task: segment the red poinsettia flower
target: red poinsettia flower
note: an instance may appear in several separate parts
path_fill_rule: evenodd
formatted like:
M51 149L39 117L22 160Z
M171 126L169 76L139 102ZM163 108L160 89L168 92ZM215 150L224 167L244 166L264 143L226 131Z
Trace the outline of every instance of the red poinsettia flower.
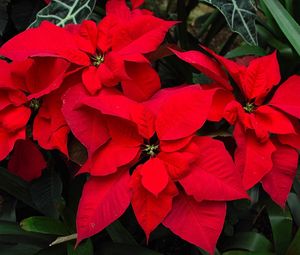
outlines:
M82 76L82 80L89 93L94 94L104 86L114 86L121 82L124 94L133 99L140 101L148 99L151 96L160 88L160 81L156 72L152 69L151 65L144 55L155 50L163 40L165 35L169 28L175 24L174 22L165 21L155 17L148 11L143 11L136 9L132 11L128 8L124 0L113 0L108 1L106 11L107 15L98 25L91 21L85 21L79 25L70 25L65 28L58 27L48 22L43 22L40 27L28 30L18 35L1 47L0 54L5 56L14 60L21 60L30 56L52 56L61 57L73 63L83 67ZM141 4L138 2L134 2L134 7Z
M26 98L25 94L20 91L13 86L10 75L10 65L4 61L0 61L0 71L1 69L0 78L0 139L1 146L0 149L0 160L3 160L9 153L13 148L16 141L20 139L25 139L26 135L26 125L29 119L31 112L28 108L22 105L26 102Z
M126 98L114 89L104 89L96 96L89 96L81 85L71 88L64 96L63 113L75 136L88 148L89 158L80 172L88 172L92 175L85 186L78 211L77 220L78 242L98 232L121 216L131 202L136 216L139 223L144 230L148 239L151 232L161 223L183 238L212 252L223 225L226 208L225 201L246 197L232 160L221 142L207 137L198 137L194 134L203 124L206 120L211 102L211 93L207 93L198 86L185 86L160 90L149 100L141 104ZM181 213L188 213L193 218L185 217L181 218ZM186 228L196 220L194 228ZM133 170L132 176L129 175L129 169ZM209 227L210 236L205 234ZM172 207L173 199L176 207ZM195 237L195 231L200 235ZM177 187L182 186L184 191Z
M216 60L198 51L183 52L173 51L177 56L190 63L217 83L204 87L215 92L212 107L209 116L210 120L217 121L224 117L227 121L235 126L233 135L237 144L235 155L235 162L243 177L243 182L246 189L250 188L258 182L262 182L264 188L279 205L284 206L286 200L296 173L298 155L295 149L300 147L299 138L293 141L290 140L299 137L299 128L296 119L300 117L300 102L295 98L299 89L300 76L294 75L282 84L278 85L281 79L279 67L276 57L276 52L270 55L250 60L247 67L222 57L207 49ZM223 68L224 66L234 81L234 92Z

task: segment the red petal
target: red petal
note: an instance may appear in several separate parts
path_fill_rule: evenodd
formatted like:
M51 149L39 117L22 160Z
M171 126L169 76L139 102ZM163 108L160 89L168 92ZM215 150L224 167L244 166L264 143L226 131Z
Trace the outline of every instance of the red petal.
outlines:
M279 135L277 136L280 142L281 143L286 145L290 145L290 146L295 148L299 150L300 150L300 135L299 133L297 134L281 135Z
M183 239L213 254L215 249L216 243L222 230L226 213L226 204L223 202L204 201L199 203L190 197L180 194L174 201L172 211L166 218L163 223L168 228L174 233Z
M196 140L199 148L198 155L198 159L191 167L190 175L188 175L180 181L188 195L193 195L197 201L207 200L220 201L232 200L244 198L248 198L243 186L241 177L236 168L230 155L226 150L222 142L213 139L209 137L198 137L193 140Z
M33 98L38 98L44 95L48 94L54 90L56 90L61 84L65 76L70 63L62 59L56 58L45 57L41 58L34 58L34 61L27 73L26 78L26 82L27 90L30 94L27 99L30 100Z
M294 133L296 132L292 123L288 116L277 110L267 105L264 105L257 108L254 113L255 117L255 121L258 129L263 129L269 132L269 133L278 134L289 134Z
M160 79L158 75L154 69L147 63L142 63L126 62L126 69L128 76L132 79L122 81L122 86L124 94L130 98L137 101L144 101L150 98L156 92L160 89Z
M76 223L78 236L77 243L81 242L84 239L92 236L103 230L103 229L116 220L123 214L129 205L131 193L129 187L129 175L127 169L121 169L116 174L103 177L91 177L87 182L84 187L81 199L78 207Z
M26 30L14 37L6 43L0 48L0 54L9 58L13 60L23 60L31 56L54 56L66 58L68 60L73 63L81 65L88 65L90 62L89 57L83 52L79 50L76 42L73 35L66 30L51 23L45 20L38 28L33 28Z
M6 128L5 129L9 132L13 132L18 130L19 129L25 128L31 114L31 113L30 109L24 106L21 106L17 107L8 107L1 111L0 114L0 121L1 119L0 127Z
M68 155L67 143L68 139L68 135L70 130L67 124L61 111L62 103L61 97L61 93L51 93L51 94L43 98L43 101L38 113L34 120L33 129L33 135L34 139L38 141L39 145L43 148L49 150L53 149L57 149L66 155Z
M221 85L225 88L231 90L232 90L229 80L225 72L217 62L213 60L214 59L198 51L194 51L180 52L172 49L172 52L178 56L181 59L189 63L193 66L198 70Z
M144 0L131 0L132 7L133 9L137 8L144 3Z
M111 0L107 2L106 7L106 15L108 16L112 15L120 19L124 19L124 21L129 18L131 13L129 8L126 4L126 1L124 0Z
M110 115L131 121L137 125L139 133L146 138L150 138L154 133L154 117L150 111L143 105L131 100L119 93L114 90L108 90L102 89L100 93L97 97L91 97L81 100L82 104L98 110L103 114Z
M289 193L291 189L294 179L296 175L298 163L298 154L297 150L296 150L291 147L282 145L278 145L277 150L273 153L272 157L273 161L273 167L271 171L262 179L262 184L265 191L269 194L273 201L274 201L282 207L284 207Z
M125 22L120 23L114 32L114 35L112 43L112 49L115 51L119 51L120 54L124 56L125 60L127 55L139 53L143 54L151 52L157 49L162 42L169 28L176 24L176 22L170 21L165 21L161 19L155 17L151 15L135 15Z
M136 158L140 151L140 146L130 146L124 145L120 142L111 140L96 151L92 157L92 165L90 170L90 174L94 176L102 176L110 174L116 172L119 167L126 165L132 162Z
M212 89L213 95L212 103L211 106L210 111L208 116L208 120L213 121L219 121L223 118L225 113L224 114L225 109L229 102L230 102L235 99L234 98L233 95L230 91L219 88L220 89Z
M95 95L97 91L101 89L102 86L101 83L100 77L98 76L98 72L96 67L95 66L91 66L83 70L82 77L82 81L85 86L85 87L91 95Z
M141 181L143 186L150 192L157 197L165 188L169 182L169 178L164 162L157 158L152 158L142 165L141 164L138 168L141 173L142 178Z
M257 58L251 61L245 73L241 75L241 85L245 94L248 99L255 99L256 104L261 104L266 96L273 87L279 83L281 78L279 66L276 55L276 52L272 53L272 54L262 57Z
M4 129L0 126L0 145L1 143L0 152L0 160L3 160L10 152L13 148L17 140L21 139L25 139L26 135L26 132L25 127L16 131L11 133Z
M82 144L87 148L90 155L98 148L106 142L110 137L109 133L106 126L102 115L98 112L92 109L87 107L83 107L79 108L77 106L79 101L83 98L88 97L82 85L76 85L68 90L63 97L63 103L62 112L65 118L65 119L73 133Z
M273 166L272 158L272 154L276 149L270 139L264 142L260 142L257 138L254 133L249 130L246 133L238 123L234 130L234 137L237 144L237 148L235 152L235 162L238 169L242 174L243 178L243 182L245 189L249 189L259 182L266 174L270 172Z
M177 190L175 185L170 181L163 191L162 191L156 196L143 187L142 181L142 177L140 172L137 168L132 176L131 184L133 192L132 201L132 206L137 220L143 229L145 233L148 241L150 234L162 221L170 211L172 207L172 203L173 197L177 195Z
M155 126L158 137L162 140L174 140L186 137L192 134L201 128L207 118L211 103L212 95L203 90L197 85L191 85L193 86L188 86L165 89L163 89L156 93L150 100L146 102L146 106L156 114L156 121Z
M15 145L11 158L8 164L8 170L18 176L27 181L30 181L37 178L41 176L42 170L46 167L46 163L44 159L42 154L30 140L19 140Z
M299 99L300 89L299 83L300 85L300 76L298 75L293 75L286 81L281 85L279 87L275 93L269 104L297 118L300 118L300 103Z

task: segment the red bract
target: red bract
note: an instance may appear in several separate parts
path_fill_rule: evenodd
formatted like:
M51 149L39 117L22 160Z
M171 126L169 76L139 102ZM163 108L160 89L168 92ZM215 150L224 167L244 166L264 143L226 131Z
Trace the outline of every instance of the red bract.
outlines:
M26 125L30 116L31 112L28 108L22 105L26 102L26 96L21 92L14 87L11 79L10 72L10 65L4 61L0 61L0 68L1 71L0 76L0 121L0 141L1 145L0 154L0 160L3 160L9 153L13 148L16 141L20 139L25 139L26 135Z
M113 207L104 210L104 205L102 199L93 200L89 192L84 192L79 207L77 218L78 241L93 235L101 230L122 214L129 195L136 216L139 223L144 230L148 239L151 232L171 213L174 220L177 216L172 215L172 199L184 191L178 188L181 184L188 196L184 195L177 206L181 206L181 202L186 203L185 198L194 202L185 204L186 210L194 210L189 205L201 207L211 203L201 201L224 201L217 203L223 209L210 218L217 227L214 231L214 238L200 239L191 238L192 233L178 231L177 227L184 228L180 223L176 227L169 223L165 223L168 227L181 237L206 249L211 252L220 233L224 219L225 201L247 197L240 183L239 175L235 168L231 158L220 141L205 137L196 137L195 132L205 123L210 107L212 93L208 93L197 85L163 89L158 92L149 100L143 103L138 103L127 98L114 89L104 89L96 96L89 96L81 85L69 89L64 98L63 113L75 136L88 148L89 158L80 172L89 172L92 176L94 188L97 179L99 184L107 178L111 178L112 183L118 183L125 175L117 174L125 171L134 170L130 180L131 191L118 190L125 186L110 185L109 197L99 189L98 197L103 197L114 200ZM86 210L87 206L98 211ZM202 224L198 224L196 232L200 226L206 228ZM87 182L87 190L92 182Z
M11 158L8 164L8 170L16 175L17 175L27 181L31 181L41 176L43 168L46 168L46 163L41 152L36 147L30 140L19 140L15 145Z
M160 81L158 75L152 68L149 62L145 57L144 54L154 51L160 44L169 28L175 24L175 22L170 22L159 19L155 17L149 12L136 9L132 11L127 7L124 0L112 0L107 3L107 15L98 25L91 21L85 21L79 25L70 25L65 28L60 28L48 22L43 22L39 28L30 29L18 35L4 45L0 50L0 54L5 56L14 60L21 60L30 56L54 56L63 58L82 67L82 80L87 90L93 95L104 86L116 86L118 82L122 82L122 87L125 95L135 100L141 101L150 98L160 87ZM135 2L135 6L140 4Z
M257 183L261 181L263 185L274 201L283 206L286 200L296 173L297 161L296 151L292 147L299 148L298 132L299 128L295 119L300 117L300 102L295 98L299 89L300 77L296 75L291 77L277 88L280 78L280 72L275 52L267 56L250 60L247 67L222 57L207 49L217 60L217 61L197 51L183 52L172 51L180 58L190 63L199 70L211 78L217 83L210 87L207 84L204 89L215 91L212 107L209 116L209 120L218 121L223 117L230 123L236 126L233 134L237 144L237 149L235 153L235 161L238 168L243 176L243 182L246 189L250 188ZM234 92L231 92L232 89L228 88L229 80L223 69L224 66L234 80L236 86ZM274 176L282 176L278 180L281 184L280 189L281 195L278 194L278 190L275 186L275 180ZM291 151L291 157L284 157L287 161L284 165L281 158L285 151ZM270 138L270 134L277 135L277 139L283 143L291 146L291 147L280 145L275 138ZM276 91L270 100L271 92ZM293 142L291 138L297 138Z

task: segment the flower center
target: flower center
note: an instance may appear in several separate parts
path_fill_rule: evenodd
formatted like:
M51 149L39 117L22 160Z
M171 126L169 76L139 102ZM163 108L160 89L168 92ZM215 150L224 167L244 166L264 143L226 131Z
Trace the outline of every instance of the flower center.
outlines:
M242 108L248 113L252 113L254 111L255 107L256 106L252 103L247 102L245 106Z
M145 153L151 157L155 156L158 152L159 145L151 144L149 145L148 143L143 150Z
M35 111L37 111L40 107L40 105L41 103L39 99L32 98L34 99L31 99L29 106L29 107Z
M102 54L98 54L100 55L95 55L91 56L91 61L93 65L97 67L102 63L104 62L104 55Z

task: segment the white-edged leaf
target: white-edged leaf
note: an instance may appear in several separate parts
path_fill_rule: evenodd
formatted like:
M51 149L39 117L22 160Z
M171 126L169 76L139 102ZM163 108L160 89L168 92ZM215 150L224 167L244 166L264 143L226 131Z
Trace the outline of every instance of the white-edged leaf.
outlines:
M52 0L51 3L37 13L36 20L28 27L37 27L42 21L46 20L51 22L59 26L64 26L70 23L77 24L88 18L92 12L95 6L96 0Z
M208 3L212 5L218 9L224 16L231 30L240 34L245 41L250 44L254 45L258 44L257 38L257 34L255 26L256 10L251 0L242 0L244 1L238 0L201 0Z

